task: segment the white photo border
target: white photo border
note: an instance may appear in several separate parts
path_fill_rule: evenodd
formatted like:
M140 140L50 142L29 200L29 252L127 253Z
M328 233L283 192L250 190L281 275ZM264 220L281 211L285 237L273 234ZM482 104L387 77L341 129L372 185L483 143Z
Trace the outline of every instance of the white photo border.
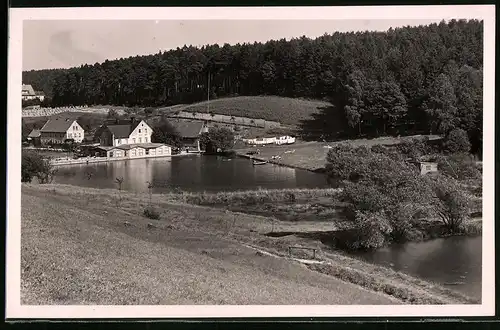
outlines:
M443 317L494 316L495 309L494 210L494 182L495 65L495 5L438 5L434 6L382 6L320 7L221 7L214 8L190 7L131 8L11 8L9 12L8 60L7 169L6 288L6 319L17 319L142 318L199 318L306 317ZM482 304L474 305L392 305L388 306L356 305L290 305L272 306L267 305L219 306L200 305L188 306L175 305L171 306L47 306L21 305L20 295L21 281L21 244L20 240L21 228L21 116L22 54L23 21L40 20L231 20L315 20L436 19L478 19L484 21L483 133L483 217L488 221L483 221L482 280Z

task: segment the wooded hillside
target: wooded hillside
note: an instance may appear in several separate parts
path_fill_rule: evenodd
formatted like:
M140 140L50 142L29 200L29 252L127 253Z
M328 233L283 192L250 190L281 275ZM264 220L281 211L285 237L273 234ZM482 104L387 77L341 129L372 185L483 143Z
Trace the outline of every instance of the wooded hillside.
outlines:
M332 104L331 108L323 109L312 119L303 123L303 130L313 136L373 136L413 131L445 134L455 127L464 128L476 149L480 144L482 132L482 107L483 23L479 21L453 21L425 26L397 28L384 32L333 33L314 39L303 37L290 40L275 40L263 43L228 45L212 45L199 48L188 46L148 56L138 56L64 70L47 70L23 72L23 81L51 96L53 105L111 104L118 105L166 106L181 103L192 103L207 99L207 83L210 76L210 98L239 95L271 95L329 100Z

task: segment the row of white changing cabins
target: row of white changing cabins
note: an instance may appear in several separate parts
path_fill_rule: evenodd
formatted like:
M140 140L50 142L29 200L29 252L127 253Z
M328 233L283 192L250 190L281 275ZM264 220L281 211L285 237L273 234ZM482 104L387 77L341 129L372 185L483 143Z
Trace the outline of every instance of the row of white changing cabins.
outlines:
M271 144L282 145L291 144L295 143L295 137L289 136L281 136L277 137L263 137L248 139L243 139L243 140L246 144L253 145L267 145Z

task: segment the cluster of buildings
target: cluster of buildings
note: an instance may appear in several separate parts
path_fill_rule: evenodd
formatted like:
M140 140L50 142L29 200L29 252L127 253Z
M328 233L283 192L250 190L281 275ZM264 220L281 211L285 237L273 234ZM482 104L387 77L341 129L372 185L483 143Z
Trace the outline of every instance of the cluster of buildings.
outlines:
M143 120L114 120L106 122L98 128L93 136L89 138L82 126L75 119L58 118L48 120L41 129L32 129L27 138L34 146L53 145L60 145L72 141L80 144L81 155L112 158L140 158L170 156L172 152L172 147L161 143L152 143L153 128ZM208 131L208 127L202 122L196 121L186 121L176 120L171 123L179 134L182 146L180 152L201 152L200 135L204 132Z
M45 100L45 95L43 91L35 91L31 85L27 84L23 84L22 87L21 96L23 101L33 100L37 99L41 101L41 102Z

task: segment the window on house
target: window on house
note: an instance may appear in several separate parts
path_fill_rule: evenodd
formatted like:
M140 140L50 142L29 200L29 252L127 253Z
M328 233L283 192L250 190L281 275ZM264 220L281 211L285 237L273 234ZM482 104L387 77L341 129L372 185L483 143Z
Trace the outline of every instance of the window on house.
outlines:
M136 143L136 139L134 137L133 139L133 143Z
M145 138L145 142L147 143L148 142L148 138L146 136Z
M142 143L142 139L143 138L139 137L139 143Z
M141 129L139 129L139 133L141 133Z
M426 165L426 170L429 171L431 170L431 165Z

